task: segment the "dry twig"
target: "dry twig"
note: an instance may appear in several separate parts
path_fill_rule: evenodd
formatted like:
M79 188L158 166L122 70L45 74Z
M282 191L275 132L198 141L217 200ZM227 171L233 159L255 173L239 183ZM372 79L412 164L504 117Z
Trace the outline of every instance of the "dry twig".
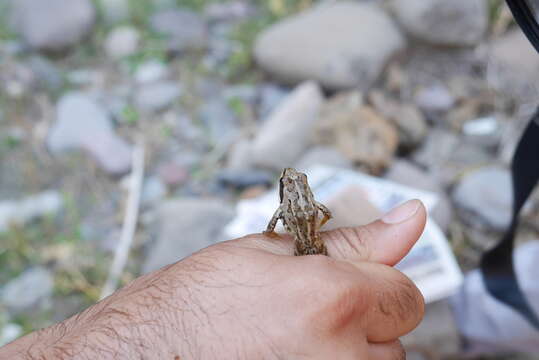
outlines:
M120 243L116 249L114 259L106 282L101 293L101 299L113 293L116 289L120 275L125 267L130 249L132 244L137 222L144 174L144 160L145 148L142 142L136 146L133 152L132 163L132 172L130 180L127 201L127 206L122 229Z

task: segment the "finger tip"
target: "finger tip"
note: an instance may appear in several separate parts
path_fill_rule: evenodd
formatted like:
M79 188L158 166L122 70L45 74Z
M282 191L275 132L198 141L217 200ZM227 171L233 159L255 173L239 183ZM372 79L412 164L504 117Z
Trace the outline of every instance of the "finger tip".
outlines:
M380 227L379 240L377 243L375 254L377 255L377 261L388 265L393 266L403 259L420 238L424 230L427 219L427 210L422 201L415 199L408 202L410 207L415 206L415 211L406 219L398 223L389 224L383 221L378 221Z
M418 227L421 231L422 232L426 224L427 218L427 210L424 204L421 200L417 199L412 200L418 202L418 208L416 212L410 220L412 220L416 222Z
M330 255L337 258L358 261L370 261L392 266L399 262L410 250L421 236L427 220L427 209L420 200L415 199L402 204L400 214L392 214L388 220L387 215L381 219L369 224L350 228L338 229L326 232L324 236Z

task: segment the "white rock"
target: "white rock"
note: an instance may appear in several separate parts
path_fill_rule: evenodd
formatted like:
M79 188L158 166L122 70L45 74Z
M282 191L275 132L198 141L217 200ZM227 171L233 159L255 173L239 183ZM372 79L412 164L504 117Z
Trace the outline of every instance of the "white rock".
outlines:
M437 84L422 89L416 94L415 99L416 104L423 110L429 112L447 111L452 108L456 101L454 97L445 86Z
M52 274L45 268L41 267L38 267L27 270L19 276L11 280L1 289L0 296L0 302L10 310L15 313L17 313L28 310L42 302L47 300L52 294L54 284Z
M69 46L77 44L85 36L91 31L95 20L95 10L93 5L90 0L17 0L12 2L13 6L12 19L14 26L24 39L31 47L42 50L59 50Z
M47 141L48 149L57 154L72 149L82 149L91 153L105 170L112 174L119 174L127 172L130 168L132 148L129 144L115 134L109 114L91 98L82 93L73 92L65 95L60 99L57 108L57 120L50 129Z
M469 46L478 44L482 39L487 29L488 23L488 8L485 0L392 0L391 5L398 21L409 34L418 39L435 45L454 46Z
M306 149L312 138L313 132L324 100L320 89L316 83L307 82L298 86L274 111L264 123L253 143L252 154L254 163L260 166L280 170L284 167L292 166Z
M58 192L52 191L47 191L42 193L30 196L18 201L0 201L0 232L8 230L10 225L22 225L35 218L48 214L54 214L58 212L62 206L62 197Z
M9 323L5 325L0 329L0 347L9 343L13 341L22 335L24 331L22 327L22 326L13 323Z
M136 105L142 110L150 112L163 110L172 104L181 94L181 89L179 85L173 82L163 81L144 85L137 91L135 99Z
M265 30L256 40L254 55L259 65L264 69L286 83L295 83L307 80L316 80L323 86L331 89L358 88L362 90L369 88L379 75L389 59L405 46L405 41L398 29L389 16L376 4L359 3L347 1L341 1L319 6L289 18Z
M137 51L139 45L140 35L136 29L130 26L121 26L111 31L107 38L106 38L104 46L108 56L114 59L118 59L132 55Z
M135 79L138 83L142 84L154 82L165 79L168 75L168 70L165 64L159 61L155 60L151 60L138 66L135 75Z

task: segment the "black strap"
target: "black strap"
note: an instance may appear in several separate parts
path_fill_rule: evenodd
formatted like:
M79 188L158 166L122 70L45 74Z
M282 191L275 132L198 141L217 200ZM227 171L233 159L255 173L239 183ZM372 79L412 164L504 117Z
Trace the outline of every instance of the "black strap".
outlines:
M513 199L513 211L511 223L508 230L498 245L484 254L480 264L486 288L495 298L512 307L527 319L539 331L539 319L527 300L518 283L513 262L513 249L515 233L518 226L520 211L539 180L539 108L528 125L518 145L512 161Z
M532 10L526 1L537 1L535 0L506 0L507 3L515 19L535 49L539 52L539 25L537 24L537 20L534 15L533 8Z
M513 260L514 237L518 226L520 211L539 180L539 108L528 125L518 145L514 155L511 168L513 187L513 211L510 226L498 245L484 254L481 263L481 269L486 287L493 297L510 306L516 310L529 321L529 323L539 330L539 319L527 300L520 287L516 275ZM527 0L505 0L512 12L515 19L537 51L539 52L539 26L532 10L528 4Z

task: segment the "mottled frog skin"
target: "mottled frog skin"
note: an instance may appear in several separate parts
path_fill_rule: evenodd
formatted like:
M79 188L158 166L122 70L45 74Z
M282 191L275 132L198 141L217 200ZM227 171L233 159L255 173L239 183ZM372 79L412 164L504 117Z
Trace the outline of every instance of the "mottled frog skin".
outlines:
M294 254L297 256L318 254L327 255L327 249L319 234L319 230L332 216L328 208L315 200L308 183L306 175L292 168L287 168L282 171L279 183L279 190L280 204L269 223L265 232L267 234L273 234L278 220L281 220L287 232L294 238L295 246ZM323 219L319 221L319 212L323 213Z

